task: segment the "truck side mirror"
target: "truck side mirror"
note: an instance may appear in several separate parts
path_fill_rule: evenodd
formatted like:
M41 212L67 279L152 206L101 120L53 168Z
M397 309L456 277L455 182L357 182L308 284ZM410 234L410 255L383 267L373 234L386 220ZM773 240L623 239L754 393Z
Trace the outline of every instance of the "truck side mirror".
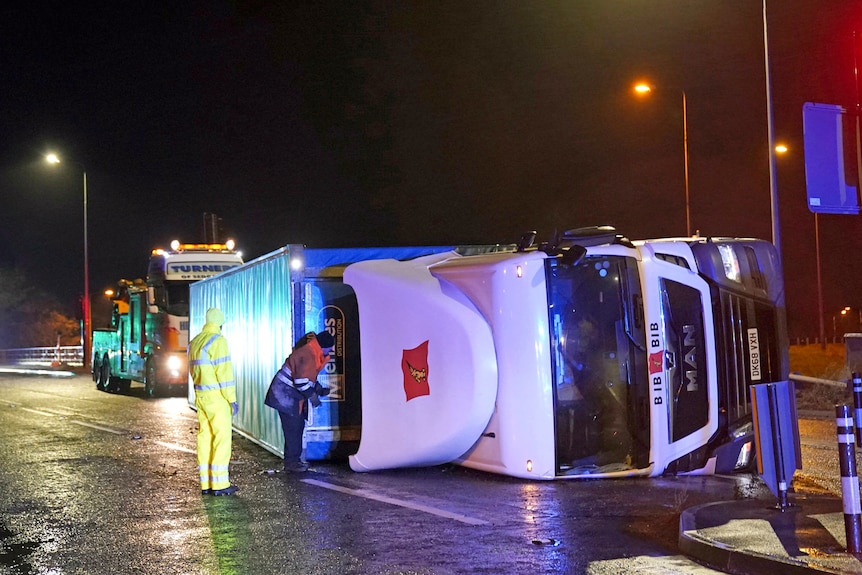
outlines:
M522 235L517 244L517 251L520 252L526 251L526 250L534 245L536 239L537 233L536 231L530 231Z
M583 259L587 252L585 247L578 245L574 245L564 251L561 257L561 264L568 267L576 265Z

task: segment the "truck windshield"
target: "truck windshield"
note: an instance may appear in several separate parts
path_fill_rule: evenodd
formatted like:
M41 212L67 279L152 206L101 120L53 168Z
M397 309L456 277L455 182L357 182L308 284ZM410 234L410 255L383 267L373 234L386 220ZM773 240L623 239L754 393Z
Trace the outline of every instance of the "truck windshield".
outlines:
M164 308L169 314L179 316L188 316L189 312L190 282L182 281L170 281L165 283L165 297Z
M548 287L552 359L554 377L557 473L565 475L602 473L647 467L649 458L649 393L642 300L636 261L632 258L617 256L587 256L575 265L563 265L558 258L548 258L546 272Z

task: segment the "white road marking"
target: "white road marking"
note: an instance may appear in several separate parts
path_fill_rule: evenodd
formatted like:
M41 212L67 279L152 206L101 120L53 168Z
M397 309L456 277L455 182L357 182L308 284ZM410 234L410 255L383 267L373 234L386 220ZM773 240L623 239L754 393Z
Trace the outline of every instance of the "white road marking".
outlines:
M703 566L684 556L677 555L657 557L643 556L591 562L586 571L587 575L603 575L623 573L629 573L639 575L696 575L717 574L722 572Z
M78 413L70 411L65 410L53 409L45 409L44 411L58 416L65 417L71 417L79 415Z
M106 427L77 420L69 420L70 423L72 423L83 426L111 433L118 435L126 435L128 432L124 430L119 430Z
M24 407L20 407L21 410L33 413L47 417L56 417L56 414L50 413L43 411L38 410L31 408Z
M490 523L487 521L463 515L424 505L396 499L362 490L352 489L313 479L302 479L304 483L314 485L335 491L372 500L419 511L446 518L453 519L460 522L472 525L486 525Z
M67 420L71 423L99 430L119 435L124 435L128 433L126 430L119 430L99 425L72 419ZM19 407L20 410L40 415L46 417L56 417L61 414L48 412L26 407ZM17 404L4 400L0 400L2 402L14 407ZM178 446L176 447L183 450Z
M190 449L176 444L159 441L153 441L157 444L167 448L192 454L196 454L196 450Z

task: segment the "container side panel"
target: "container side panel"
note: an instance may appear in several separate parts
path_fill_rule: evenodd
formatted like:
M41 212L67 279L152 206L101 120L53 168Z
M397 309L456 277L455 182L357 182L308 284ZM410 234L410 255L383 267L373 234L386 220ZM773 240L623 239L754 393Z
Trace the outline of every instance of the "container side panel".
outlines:
M290 285L289 251L284 251L280 256L256 260L253 264L234 269L230 273L193 283L191 289L190 337L194 337L202 327L206 310L211 307L219 307L224 313L227 321L222 330L229 343L236 382L239 411L233 420L235 428L261 443L266 448L279 454L283 454L283 437L277 412L265 406L263 402L271 379L291 350L296 337L292 330L292 303ZM194 402L193 389L190 389L190 403Z

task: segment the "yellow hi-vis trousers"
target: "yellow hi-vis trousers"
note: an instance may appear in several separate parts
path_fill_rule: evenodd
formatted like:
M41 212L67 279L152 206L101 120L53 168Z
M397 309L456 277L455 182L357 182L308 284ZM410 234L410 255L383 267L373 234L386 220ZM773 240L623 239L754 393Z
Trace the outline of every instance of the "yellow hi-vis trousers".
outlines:
M215 490L226 488L230 486L229 475L229 465L231 454L232 428L232 411L230 403L221 395L220 391L196 392L195 404L197 409L199 426L197 437L197 452L200 480L202 490L210 489Z

